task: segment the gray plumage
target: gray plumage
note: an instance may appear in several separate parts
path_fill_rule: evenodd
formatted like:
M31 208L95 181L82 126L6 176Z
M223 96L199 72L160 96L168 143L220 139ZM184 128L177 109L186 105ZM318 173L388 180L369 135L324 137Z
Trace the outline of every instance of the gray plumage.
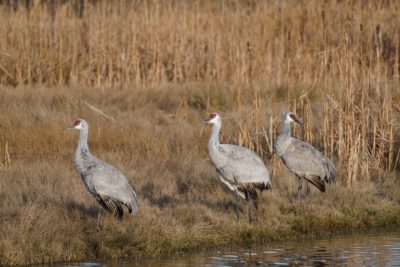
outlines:
M291 133L290 122L300 122L293 113L288 112L284 114L283 127L281 132L274 144L274 151L282 160L287 167L294 173L295 173L299 180L299 187L301 187L301 179L303 178L318 188L322 192L326 192L325 183L331 184L336 182L337 173L334 164L322 153L317 149L311 145L298 139L291 137Z
M257 207L257 188L261 191L267 189L271 189L270 173L262 161L257 154L247 148L235 145L225 144L220 144L219 139L219 134L222 124L220 115L214 112L206 121L213 124L212 133L208 144L209 156L218 173L220 180L230 189Z
M87 189L95 198L102 207L117 217L122 219L124 212L121 205L125 205L131 214L135 214L138 209L136 194L134 190L125 177L117 168L97 158L90 153L87 142L89 128L87 122L82 119L78 119L68 128L74 128L80 130L80 137L75 156L75 161L78 172Z

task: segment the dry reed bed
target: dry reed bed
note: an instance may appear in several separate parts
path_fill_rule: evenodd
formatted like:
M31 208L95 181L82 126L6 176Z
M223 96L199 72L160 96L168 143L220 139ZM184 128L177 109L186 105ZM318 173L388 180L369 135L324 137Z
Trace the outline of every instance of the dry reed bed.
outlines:
M204 80L230 81L237 83L259 81L283 87L318 80L336 82L340 78L352 78L356 75L364 75L363 81L369 81L373 75L378 81L384 79L387 72L398 77L399 46L397 21L400 5L398 1L307 1L307 5L299 1L214 1L208 0L190 2L177 0L166 3L157 1L120 1L116 3L98 0L96 4L87 4L82 17L78 17L73 8L74 0L58 6L53 14L46 5L35 5L28 11L23 9L13 12L4 6L0 7L1 17L0 31L1 35L0 48L2 58L1 81L5 83L17 84L41 82L61 85L65 84L96 85L100 87L131 83L139 87L167 81ZM248 47L252 52L252 57L248 57Z
M75 1L70 1L52 8L43 4L32 5L30 9L11 10L5 6L0 7L0 58L0 82L14 85L43 83L48 85L93 86L103 90L115 87L140 89L157 86L170 82L226 82L225 88L235 88L233 98L228 101L237 108L239 119L237 137L239 143L254 149L260 154L270 153L275 133L270 130L263 133L261 115L268 112L270 122L281 109L275 104L284 102L287 109L300 111L305 118L304 138L322 148L330 155L338 155L345 183L350 186L359 176L369 178L371 168L393 170L397 168L400 159L397 128L398 124L392 114L398 112L400 47L398 21L400 6L399 1L309 1L305 3L294 1L200 1L190 2L177 0L165 2L151 1L121 1L114 3L107 1L87 1L82 13L76 12ZM179 111L184 118L188 104L217 108L224 92L219 90L219 96L212 92L197 97L209 97L207 102L188 96L187 87L182 87L182 104ZM251 99L251 121L244 119L250 113L241 107ZM311 110L311 102L315 108L317 101L320 105L317 110ZM320 115L317 120L311 119L315 113ZM323 134L315 134L315 128Z

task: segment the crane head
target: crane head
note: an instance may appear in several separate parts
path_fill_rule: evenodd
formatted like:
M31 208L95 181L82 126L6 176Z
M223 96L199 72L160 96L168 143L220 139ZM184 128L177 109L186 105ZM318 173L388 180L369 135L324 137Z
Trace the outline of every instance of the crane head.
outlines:
M211 113L208 118L207 117L204 121L208 123L213 124L221 120L221 118L219 114L217 113Z
M284 118L285 121L290 122L295 122L301 124L302 124L301 122L294 113L290 112L286 112Z
M81 130L83 125L86 122L82 119L78 119L74 121L67 129L76 129Z

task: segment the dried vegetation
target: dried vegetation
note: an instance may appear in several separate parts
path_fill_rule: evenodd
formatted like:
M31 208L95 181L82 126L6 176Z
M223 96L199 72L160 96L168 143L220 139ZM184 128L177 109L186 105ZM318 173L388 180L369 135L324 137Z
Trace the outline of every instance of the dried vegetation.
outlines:
M23 264L127 256L154 256L231 245L253 244L311 234L321 235L341 231L362 230L400 225L398 170L400 158L399 125L400 109L399 54L400 48L398 18L400 2L396 1L203 1L176 1L70 1L48 6L39 3L14 9L0 5L0 201L0 264ZM244 215L241 221L235 222L234 197L220 183L208 159L206 146L209 130L200 121L211 111L220 111L223 116L222 141L246 146L258 152L272 172L273 190L262 195L258 222L249 226ZM136 188L140 203L140 214L118 222L109 215L104 218L102 231L96 229L98 206L85 189L74 169L73 158L78 134L64 129L77 117L84 117L91 126L89 144L94 154L112 163L122 170ZM281 113L286 110L296 111L304 121L304 128L295 127L294 134L320 148L334 161L340 174L339 184L322 195L315 191L308 200L292 201L295 179L272 153L272 144L280 129Z

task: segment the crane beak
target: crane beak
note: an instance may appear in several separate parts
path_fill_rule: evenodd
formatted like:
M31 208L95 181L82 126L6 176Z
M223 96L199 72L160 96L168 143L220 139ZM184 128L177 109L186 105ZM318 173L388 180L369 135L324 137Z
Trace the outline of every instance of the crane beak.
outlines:
M75 125L73 124L72 124L66 128L67 130L74 129Z
M295 122L299 124L301 124L303 123L299 120L295 114L291 114L289 115L291 119Z
M211 119L210 117L207 118L202 121L205 123L209 123Z

